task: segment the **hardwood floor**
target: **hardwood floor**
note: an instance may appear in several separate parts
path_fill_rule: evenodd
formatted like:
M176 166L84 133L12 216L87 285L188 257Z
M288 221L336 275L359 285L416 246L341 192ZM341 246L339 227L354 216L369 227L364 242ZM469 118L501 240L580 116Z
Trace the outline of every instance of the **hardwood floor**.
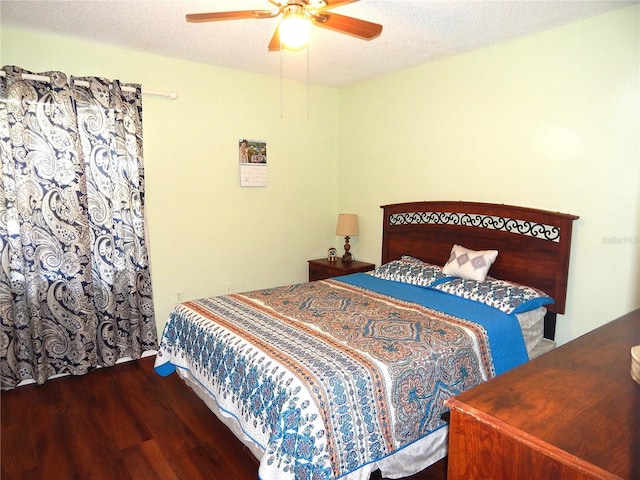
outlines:
M3 480L25 479L36 480L62 479L175 480L257 480L257 461L176 374L163 378L153 371L154 356L95 371L80 377L69 376L49 381L42 386L28 385L0 394L1 422L1 460L0 475ZM446 465L444 461L406 480L446 480ZM379 473L371 478L380 479Z

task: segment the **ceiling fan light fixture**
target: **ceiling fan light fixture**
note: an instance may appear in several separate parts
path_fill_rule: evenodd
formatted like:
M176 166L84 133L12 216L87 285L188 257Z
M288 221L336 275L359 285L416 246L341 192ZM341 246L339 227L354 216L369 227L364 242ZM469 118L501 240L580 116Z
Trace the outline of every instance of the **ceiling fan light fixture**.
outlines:
M278 8L270 10L244 10L187 14L185 19L189 22L212 22L226 20L282 18L268 45L268 52L279 51L285 48L291 50L299 50L309 45L310 32L312 25L365 40L371 40L380 36L383 29L382 25L359 19L334 13L327 11L340 6L356 2L359 0L267 0Z
M299 50L303 48L308 44L312 23L310 19L306 16L303 8L299 5L290 5L285 8L284 14L279 26L279 34L282 45L291 50Z

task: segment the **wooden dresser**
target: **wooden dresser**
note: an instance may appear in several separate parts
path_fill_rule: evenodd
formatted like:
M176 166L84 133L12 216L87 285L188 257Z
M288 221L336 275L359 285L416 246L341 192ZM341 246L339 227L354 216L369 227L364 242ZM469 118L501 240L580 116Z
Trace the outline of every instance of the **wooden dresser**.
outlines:
M640 308L548 353L447 401L451 410L448 469L448 480L492 479L496 480L539 479L640 479L640 386L631 379L631 347L640 344Z

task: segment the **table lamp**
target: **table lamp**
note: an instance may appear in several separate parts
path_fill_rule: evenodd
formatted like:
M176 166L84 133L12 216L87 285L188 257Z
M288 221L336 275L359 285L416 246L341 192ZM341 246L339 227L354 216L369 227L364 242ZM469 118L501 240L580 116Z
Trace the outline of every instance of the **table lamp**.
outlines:
M358 218L356 214L342 213L344 214L339 214L336 230L336 235L345 236L345 247L344 245L345 252L342 258L342 263L350 263L353 259L350 250L349 240L350 236L356 236L359 234L358 225Z

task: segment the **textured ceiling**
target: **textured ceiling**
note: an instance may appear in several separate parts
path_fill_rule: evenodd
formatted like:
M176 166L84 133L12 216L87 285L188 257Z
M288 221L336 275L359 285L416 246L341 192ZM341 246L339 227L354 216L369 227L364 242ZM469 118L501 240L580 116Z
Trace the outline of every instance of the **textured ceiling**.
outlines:
M335 8L335 12L382 24L382 35L370 42L320 28L313 29L309 50L297 52L268 52L267 47L277 23L278 19L253 19L194 24L185 22L185 14L216 11L255 9L271 9L272 5L266 0L162 1L26 1L4 0L0 2L0 25L29 30L34 29L136 50L230 68L273 75L299 80L321 85L340 87L439 59L558 26L638 3L638 1L561 1L502 0L446 1L365 0Z

